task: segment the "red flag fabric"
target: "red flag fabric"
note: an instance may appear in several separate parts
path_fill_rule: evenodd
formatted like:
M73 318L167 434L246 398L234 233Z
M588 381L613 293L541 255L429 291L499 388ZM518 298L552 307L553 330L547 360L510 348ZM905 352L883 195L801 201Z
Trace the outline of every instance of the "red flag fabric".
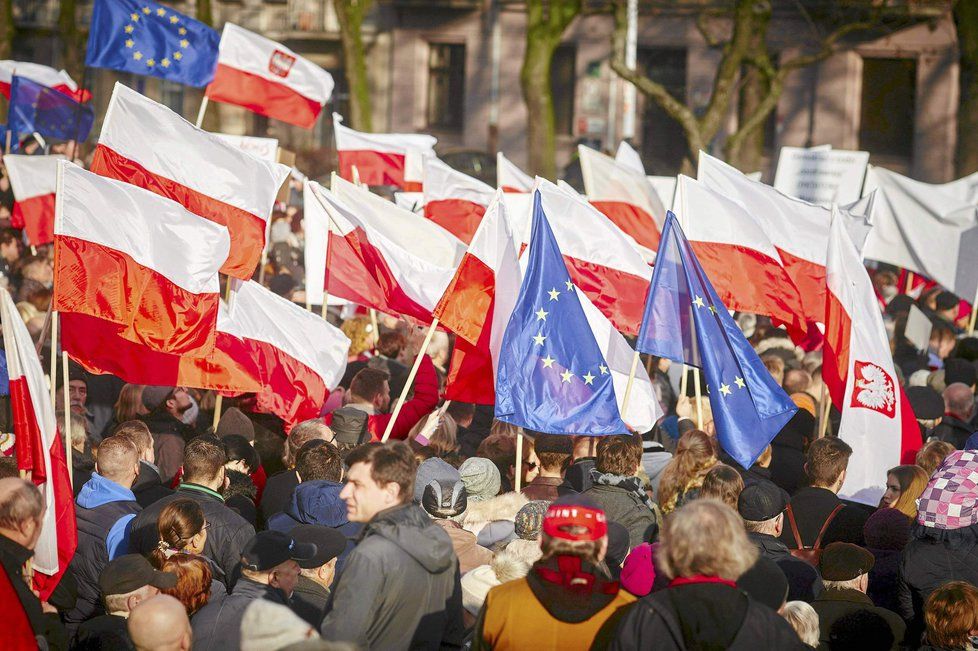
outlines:
M59 155L45 156L11 155L3 155L3 161L7 170L15 200L11 218L11 227L24 229L30 246L38 246L52 242L54 237L55 197L57 177L57 163L65 157Z
M422 192L424 158L434 155L434 149L437 139L430 135L393 133L389 134L379 134L359 132L343 125L341 115L333 113L334 131L339 167L339 174L344 180L355 181L368 185L394 185L405 191Z
M430 157L425 161L424 182L424 215L450 232L466 244L470 242L488 206L495 194L495 190L483 182L455 170L436 158Z

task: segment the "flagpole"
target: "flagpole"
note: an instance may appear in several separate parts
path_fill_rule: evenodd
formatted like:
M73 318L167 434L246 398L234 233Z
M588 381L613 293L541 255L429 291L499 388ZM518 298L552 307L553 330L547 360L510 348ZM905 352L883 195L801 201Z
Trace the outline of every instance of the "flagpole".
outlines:
M375 341L374 350L376 351L379 338L379 334L377 314L376 310L374 308L370 308L370 316L371 324Z
M976 315L978 315L978 289L976 289L975 297L972 303L972 307L971 312L969 319L969 326L968 328L969 334L973 335L975 333L976 319Z
M700 376L700 371L698 367L693 367L694 377L694 389L696 401L697 430L698 429L702 430L703 426L703 418L701 397Z
M386 442L390 436L391 432L408 393L412 385L420 365L422 358L428 347L439 322L438 318L434 318L430 326L420 349L417 355L409 375L406 381L386 427L381 442Z
M214 413L213 417L212 428L216 434L219 423L221 416L221 412L223 399L223 395L220 393L218 393L215 402Z
M522 478L522 460L523 438L522 428L521 427L517 434L514 470L514 492L519 493L521 492Z
M69 391L69 378L68 353L63 350L62 354L63 393L64 403L64 419L66 432L64 432L66 453L66 464L68 469L69 483L73 488L73 480L71 471L73 450L71 440L71 415Z
M6 133L5 141L5 146L4 153L10 153L11 147L11 142L12 132L8 129Z
M630 370L621 407L621 414L622 420L625 420L625 416L628 407L633 386L634 379L636 374L640 356L638 349L634 353Z
M206 111L209 102L209 98L205 95L202 100L195 125L197 128L201 128L202 124Z
M58 330L58 312L53 310L51 325L50 356L50 396L52 406L56 404L56 392L57 364L58 356L57 352Z
M688 388L688 367L684 362L682 365L682 372L680 380L680 398L686 396Z
M827 386L823 380L822 399L819 407L818 430L818 438L824 438L826 435L829 422L829 413L831 401L828 394Z
M913 283L915 278L913 272L907 271L907 279L905 293L909 295L911 292L913 287Z

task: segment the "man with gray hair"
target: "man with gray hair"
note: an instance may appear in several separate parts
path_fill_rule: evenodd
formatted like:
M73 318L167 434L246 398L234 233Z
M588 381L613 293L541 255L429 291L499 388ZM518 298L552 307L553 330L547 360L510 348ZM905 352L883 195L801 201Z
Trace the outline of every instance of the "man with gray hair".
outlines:
M172 596L160 594L141 603L131 611L127 624L128 632L137 651L188 651L192 648L193 634L185 608L181 602Z
M964 444L975 429L970 423L975 411L975 396L970 387L963 383L957 382L947 386L942 395L945 403L945 414L940 423L932 432L932 437L952 444L957 449L964 449Z
M67 636L56 610L46 602L41 602L33 592L23 572L24 565L33 555L34 548L41 534L45 507L42 494L31 482L18 478L9 477L0 480L0 563L3 569L0 582L8 584L18 599L24 615L18 613L13 603L8 603L5 612L4 645L16 646L19 641L28 645L45 643L49 649L67 649ZM31 630L19 629L16 624L25 620Z

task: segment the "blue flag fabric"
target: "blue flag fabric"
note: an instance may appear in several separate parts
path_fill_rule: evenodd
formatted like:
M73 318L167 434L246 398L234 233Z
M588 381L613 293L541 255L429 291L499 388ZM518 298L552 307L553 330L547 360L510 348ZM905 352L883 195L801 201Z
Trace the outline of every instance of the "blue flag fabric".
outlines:
M542 207L540 193L534 195L533 219L527 271L522 282L515 307L504 333L497 375L495 416L502 421L541 432L555 434L608 435L627 433L627 428L621 418L611 373L586 316Z
M84 141L88 136L94 123L94 109L89 105L81 104L67 95L26 78L13 75L11 83L7 128L12 132L12 139L16 139L18 135L36 132L42 135L59 139Z
M86 55L86 65L157 77L190 86L203 87L212 81L216 69L220 36L215 30L202 23L163 5L147 0L95 0Z
M4 354L0 354L0 396L7 396L10 394L9 383L9 374L7 366L6 355Z
M661 237L636 348L642 352L701 368L705 376L714 422L721 447L744 468L749 468L796 411L797 407L769 373L720 300L692 250L673 213L668 212Z

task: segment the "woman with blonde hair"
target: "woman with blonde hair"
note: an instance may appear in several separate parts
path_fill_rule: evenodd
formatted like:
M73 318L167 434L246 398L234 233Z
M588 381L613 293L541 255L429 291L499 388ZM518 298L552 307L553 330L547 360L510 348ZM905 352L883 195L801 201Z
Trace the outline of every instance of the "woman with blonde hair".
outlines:
M134 420L141 416L148 414L149 412L143 404L142 397L144 385L136 384L125 384L122 388L118 398L114 406L114 416L116 423L123 423L127 421Z
M408 439L417 445L426 447L435 457L444 458L456 454L459 450L457 435L458 427L456 421L446 413L435 412L420 420L409 432ZM429 423L429 419L437 419L437 424Z
M900 465L889 470L887 474L886 490L879 503L879 508L895 508L911 519L917 518L917 502L927 485L929 476L924 469L916 465Z
M663 471L659 487L659 504L664 514L668 514L697 496L707 474L718 462L716 444L714 439L701 430L691 430L682 435L678 443L676 451L672 459Z

